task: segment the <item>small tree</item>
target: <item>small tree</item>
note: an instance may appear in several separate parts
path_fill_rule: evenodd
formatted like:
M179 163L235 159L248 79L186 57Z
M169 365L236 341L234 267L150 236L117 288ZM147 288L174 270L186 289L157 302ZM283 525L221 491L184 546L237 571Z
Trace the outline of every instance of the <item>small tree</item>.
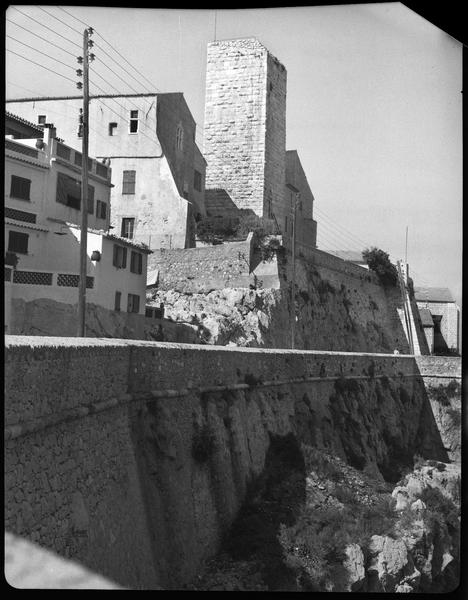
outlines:
M370 269L375 272L382 284L386 286L396 286L398 278L396 267L391 262L387 253L380 249L374 247L370 249L365 249L362 253L363 258L367 263Z

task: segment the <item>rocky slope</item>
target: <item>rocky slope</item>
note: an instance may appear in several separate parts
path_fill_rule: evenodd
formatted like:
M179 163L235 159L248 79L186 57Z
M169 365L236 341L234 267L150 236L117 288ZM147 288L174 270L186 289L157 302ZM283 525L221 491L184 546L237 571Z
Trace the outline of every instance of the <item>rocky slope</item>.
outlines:
M255 485L226 539L221 552L188 588L192 590L383 592L447 592L457 587L459 571L460 466L432 461L420 462L394 486L381 479L353 468L337 457L308 446L302 446L302 463L292 440L288 448L283 448L283 456L267 465L263 479Z

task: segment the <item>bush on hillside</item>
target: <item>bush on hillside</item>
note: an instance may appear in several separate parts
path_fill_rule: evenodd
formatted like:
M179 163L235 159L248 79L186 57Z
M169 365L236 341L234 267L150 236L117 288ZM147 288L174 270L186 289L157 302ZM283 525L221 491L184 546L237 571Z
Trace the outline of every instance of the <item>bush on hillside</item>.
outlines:
M397 284L398 276L396 267L391 262L388 254L382 250L375 247L370 248L372 249L365 249L362 253L363 258L367 263L370 269L375 272L382 284L386 286L394 286Z

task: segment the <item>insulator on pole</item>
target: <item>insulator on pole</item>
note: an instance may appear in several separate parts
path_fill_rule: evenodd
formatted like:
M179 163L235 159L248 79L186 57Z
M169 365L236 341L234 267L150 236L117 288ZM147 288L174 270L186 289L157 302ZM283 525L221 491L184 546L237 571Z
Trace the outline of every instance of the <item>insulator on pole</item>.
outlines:
M95 55L92 53L89 54L89 59L90 61L94 61L95 59Z
M76 82L76 85L78 89L82 89L83 85L82 82Z
M77 58L77 62L80 64L84 63L83 62L83 58L82 56L78 56Z
M93 40L88 40L88 47L93 47L94 43Z
M77 76L81 77L83 75L83 71L81 69L77 69L76 72Z
M88 34L91 35L95 32L94 31L92 27L89 27L88 30Z

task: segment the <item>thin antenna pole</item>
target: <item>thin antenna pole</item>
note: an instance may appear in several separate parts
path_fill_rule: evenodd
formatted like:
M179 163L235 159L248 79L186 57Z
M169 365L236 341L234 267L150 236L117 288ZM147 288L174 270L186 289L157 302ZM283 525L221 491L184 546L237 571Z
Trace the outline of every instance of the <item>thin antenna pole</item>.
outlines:
M88 42L89 38L89 30L85 29L83 36L83 127L82 150L82 170L81 193L81 223L80 246L80 269L79 284L78 307L78 328L77 337L85 337L86 333L85 319L86 317L86 288L87 258L88 202L88 143L89 121L89 75L88 71L89 67L88 58L89 46Z
M214 41L218 40L217 39L217 10L213 11L215 12L214 17L215 17L214 26Z
M405 252L405 266L407 263L407 259L408 241L408 226L406 226L406 235Z

